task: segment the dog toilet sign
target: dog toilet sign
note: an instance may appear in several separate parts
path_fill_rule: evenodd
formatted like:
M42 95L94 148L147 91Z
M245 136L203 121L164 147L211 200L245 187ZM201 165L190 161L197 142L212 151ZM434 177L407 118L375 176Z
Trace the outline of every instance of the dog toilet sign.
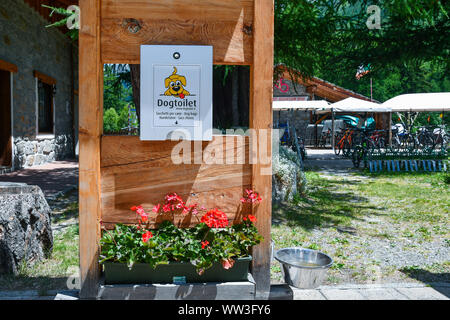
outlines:
M213 52L211 46L176 46L142 45L141 50L141 115L140 124L141 140L168 140L172 139L201 140L212 140L212 56Z

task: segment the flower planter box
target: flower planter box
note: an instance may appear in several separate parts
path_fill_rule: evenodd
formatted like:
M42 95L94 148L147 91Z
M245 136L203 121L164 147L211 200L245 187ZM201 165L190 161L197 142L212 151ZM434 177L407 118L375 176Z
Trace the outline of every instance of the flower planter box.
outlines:
M174 283L174 277L184 277L186 283L219 282L229 282L248 281L248 277L249 267L252 257L250 256L236 259L233 267L229 269L224 269L220 263L215 263L212 267L208 269L201 275L197 273L195 268L191 263L181 262L170 262L169 264L159 265L154 269L147 264L135 264L130 270L125 263L116 263L108 262L104 263L105 284L139 284L162 283Z

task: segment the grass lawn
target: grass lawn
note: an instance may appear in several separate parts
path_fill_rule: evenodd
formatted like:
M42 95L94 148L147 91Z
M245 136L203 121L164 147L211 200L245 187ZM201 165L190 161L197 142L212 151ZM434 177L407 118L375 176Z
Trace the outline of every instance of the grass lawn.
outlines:
M449 210L450 206L449 173L396 173L372 174L359 172L345 176L309 171L306 173L309 186L307 197L297 197L293 203L274 206L273 215L272 237L276 248L297 246L320 250L330 255L335 262L328 274L327 284L354 283L394 282L419 280L424 281L441 281L450 282L450 229ZM276 282L281 280L281 276L279 263L275 261L272 265L272 281Z
M276 248L298 246L320 250L328 254L335 260L325 284L390 282L411 281L415 280L449 282L450 266L449 174L410 174L406 173L384 174L358 173L345 176L307 171L308 192L306 197L296 197L292 204L274 205L272 235ZM48 290L67 290L67 280L79 263L78 248L78 225L76 221L78 209L77 192L50 205L53 209L52 221L54 228L68 222L75 223L60 230L54 237L54 247L50 258L33 265L23 265L18 276L0 275L0 290L37 290L44 296ZM272 282L282 281L279 263L275 261L272 264Z

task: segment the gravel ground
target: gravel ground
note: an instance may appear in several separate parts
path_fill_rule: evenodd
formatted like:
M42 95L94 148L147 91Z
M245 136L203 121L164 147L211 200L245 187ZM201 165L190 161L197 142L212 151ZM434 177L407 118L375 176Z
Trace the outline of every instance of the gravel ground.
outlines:
M319 171L319 177L329 184L326 188L333 191L333 197L343 195L348 198L348 204L358 208L347 214L352 217L340 223L326 221L311 228L304 227L279 218L280 214L274 214L272 237L276 249L288 246L307 247L325 252L333 258L334 264L328 273L328 278L324 284L331 285L346 283L361 283L414 282L418 281L450 283L450 245L448 208L431 218L424 212L424 220L402 220L398 205L405 199L391 195L388 199L355 192L361 186L372 183L376 178L352 173L336 175L329 171ZM272 283L283 282L279 264L275 260L272 264ZM444 198L435 201L450 201L444 190ZM282 213L292 208L288 206L280 209ZM439 186L448 192L448 185ZM311 206L315 205L314 200L310 200ZM422 184L425 189L430 186ZM299 206L305 207L303 202Z

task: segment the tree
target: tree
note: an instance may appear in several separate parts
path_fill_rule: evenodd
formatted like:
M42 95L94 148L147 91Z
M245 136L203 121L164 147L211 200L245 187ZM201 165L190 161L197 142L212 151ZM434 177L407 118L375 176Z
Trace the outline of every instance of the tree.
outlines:
M450 51L450 20L448 16L450 2L435 0L380 0L376 1L348 0L318 0L314 1L300 0L275 0L275 64L282 63L299 71L304 76L315 75L355 91L361 91L362 86L368 87L368 81L357 82L354 76L357 68L361 65L372 64L371 76L381 81L392 75L389 81L400 89L391 93L405 93L402 80L408 77L406 92L443 89L437 87L436 82L430 86L424 82L416 70L434 65L435 78L446 79L443 83L447 85L444 89L448 90ZM366 24L369 17L366 8L374 4L381 8L381 29L369 29ZM378 99L383 100L392 96L382 95Z
M315 75L355 91L368 92L368 85L367 77L358 82L353 76L360 65L372 64L371 76L378 87L375 98L382 101L401 93L419 91L449 91L450 77L450 21L449 17L450 1L436 0L275 0L275 33L274 37L275 57L274 65L283 64L299 72L293 76L310 76ZM130 79L133 90L133 98L139 114L139 65L130 65ZM380 10L380 29L368 27L367 23L371 16L366 9L371 5L376 5ZM58 10L54 11L60 14L68 14Z

